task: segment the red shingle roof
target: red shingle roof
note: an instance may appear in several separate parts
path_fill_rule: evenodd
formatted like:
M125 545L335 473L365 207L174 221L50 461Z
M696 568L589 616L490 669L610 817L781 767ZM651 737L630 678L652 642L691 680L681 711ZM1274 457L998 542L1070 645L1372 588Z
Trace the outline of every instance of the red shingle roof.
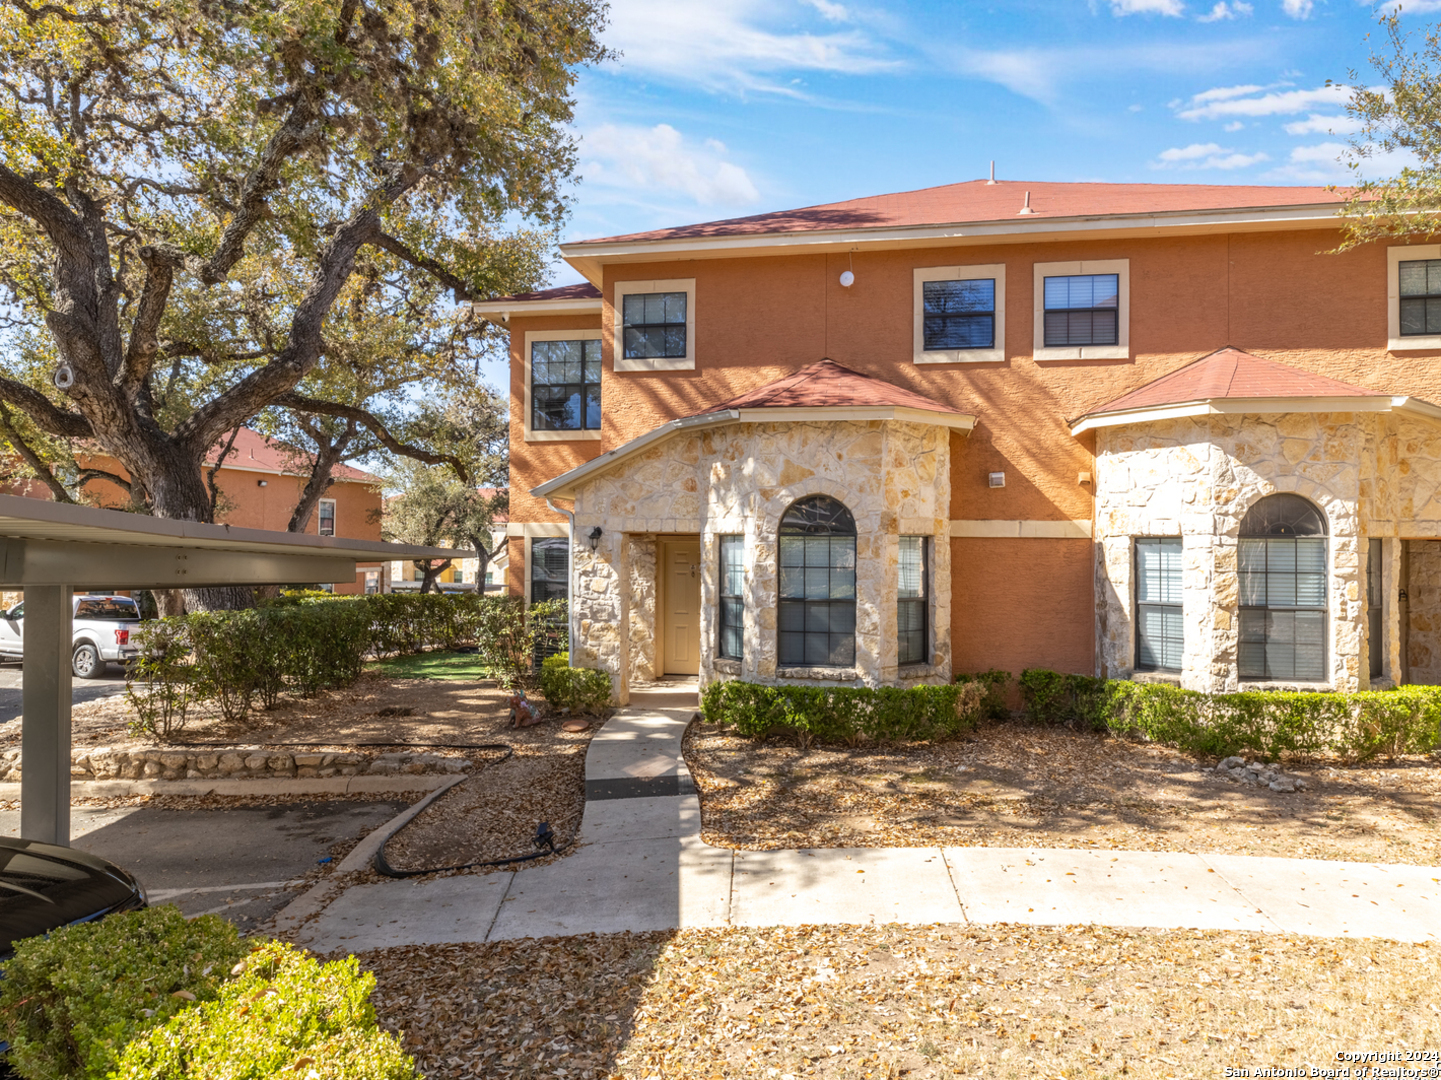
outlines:
M233 447L224 462L224 466L264 471L278 474L308 474L313 458L310 454L270 438L248 428L242 428L238 434ZM346 465L341 464L333 467L331 474L336 481L354 481L379 484L381 479L373 475ZM228 435L212 446L206 456L206 465L213 465L219 453L223 450L229 439Z
M1217 399L1348 397L1389 396L1358 386L1311 373L1231 347L1225 347L1167 374L1091 411L1090 416L1102 414Z
M531 292L491 298L485 303L514 302L531 302L561 300L602 299L602 293L596 286L588 282L557 287Z
M1347 197L1344 192L1317 187L1164 184L1067 183L978 180L906 192L867 197L816 206L584 241L578 245L627 241L694 239L728 236L987 222L1018 218L1029 191L1031 212L1023 220L1233 209L1258 209L1313 205L1340 205Z
M826 358L792 374L694 414L698 416L735 409L810 407L901 407L960 415L960 411L883 380L857 372Z

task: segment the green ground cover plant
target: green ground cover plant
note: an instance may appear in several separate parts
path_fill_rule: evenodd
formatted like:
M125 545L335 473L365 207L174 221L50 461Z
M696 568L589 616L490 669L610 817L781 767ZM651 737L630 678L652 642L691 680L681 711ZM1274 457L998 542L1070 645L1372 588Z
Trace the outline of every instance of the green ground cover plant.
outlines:
M370 669L391 678L427 678L449 680L476 681L490 676L490 669L482 663L475 651L437 650L389 658L373 662Z
M812 742L912 742L948 738L973 727L981 715L985 691L979 682L903 687L834 687L776 686L735 680L711 682L702 696L704 714L709 722L729 724L740 734L755 738L787 733L807 746Z

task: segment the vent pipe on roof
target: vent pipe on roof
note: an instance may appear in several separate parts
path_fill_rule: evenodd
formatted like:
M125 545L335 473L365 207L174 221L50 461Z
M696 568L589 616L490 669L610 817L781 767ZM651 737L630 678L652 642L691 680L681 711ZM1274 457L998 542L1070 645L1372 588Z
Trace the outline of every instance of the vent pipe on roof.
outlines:
M993 159L990 163L990 175L987 184L992 185L996 184L995 175L995 163Z
M1030 193L1028 189L1025 193L1024 203L1022 209L1017 213L1024 215L1033 214L1034 212L1030 205Z

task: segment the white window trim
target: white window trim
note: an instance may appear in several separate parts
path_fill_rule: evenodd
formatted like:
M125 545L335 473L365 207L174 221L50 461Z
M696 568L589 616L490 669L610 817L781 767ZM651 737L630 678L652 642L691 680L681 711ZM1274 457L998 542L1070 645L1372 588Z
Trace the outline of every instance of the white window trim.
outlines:
M532 343L540 341L603 340L603 332L598 328L593 329L536 331L526 331L524 337L523 438L525 442L572 441L593 441L602 439L601 429L569 431L534 431L531 426L532 416L532 363L531 359ZM602 369L602 408L604 411L604 373Z
M919 268L914 270L914 298L913 363L918 364L935 364L1000 362L1005 360L1004 316L1005 310L1005 263ZM958 280L987 280L995 280L994 341L992 348L974 348L943 350L926 350L924 346L924 311L923 284L929 281Z
M696 352L695 333L696 321L695 306L696 286L694 278L686 279L661 279L646 281L624 281L615 283L612 311L613 333L613 371L618 372L642 372L694 370L696 366ZM624 344L623 297L634 293L686 292L687 298L686 341L686 356L677 358L624 358Z
M1037 361L1129 359L1129 259L1034 263L1034 318L1033 359ZM1118 274L1118 340L1115 346L1078 346L1059 348L1044 348L1044 282L1046 277L1112 273Z
M338 522L336 511L336 499L331 499L321 498L318 503L316 513L317 535L325 535L320 532L321 527L322 511L327 503L331 508L331 513L332 529L334 530ZM333 531L331 535L336 535Z
M1441 349L1441 335L1401 336L1400 329L1399 300L1399 263L1403 261L1415 261L1441 258L1441 245L1419 245L1415 246L1393 246L1387 248L1387 286L1388 352L1424 351Z

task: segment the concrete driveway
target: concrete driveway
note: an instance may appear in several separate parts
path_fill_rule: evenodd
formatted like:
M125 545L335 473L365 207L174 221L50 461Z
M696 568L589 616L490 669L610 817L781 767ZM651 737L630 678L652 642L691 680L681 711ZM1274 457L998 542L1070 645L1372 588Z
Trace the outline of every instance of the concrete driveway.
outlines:
M400 799L384 801L299 801L288 805L208 810L166 810L143 807L110 809L72 808L73 846L110 860L135 874L150 893L152 903L175 903L189 916L213 911L233 921L244 934L252 931L292 899L300 891L294 883L330 853L333 844L368 834L407 807L410 802ZM0 812L0 834L19 835L19 812Z
M22 667L19 661L7 660L0 663L0 724L12 721L22 714ZM73 679L72 703L77 704L124 692L125 680L122 668L117 665L109 665L105 677L93 680Z

